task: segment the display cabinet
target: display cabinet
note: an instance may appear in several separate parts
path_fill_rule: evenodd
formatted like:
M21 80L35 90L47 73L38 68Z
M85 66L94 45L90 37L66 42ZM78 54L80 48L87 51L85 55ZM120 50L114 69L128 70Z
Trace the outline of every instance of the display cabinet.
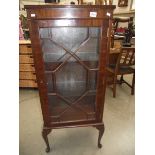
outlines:
M27 9L27 15L28 19L33 52L37 80L44 123L42 133L44 139L47 146L46 152L50 152L50 148L47 136L51 131L52 129L56 129L70 127L82 127L91 126L95 127L99 130L98 143L98 147L101 148L102 146L100 142L104 131L103 114L106 85L106 76L105 67L107 63L107 59L109 50L109 45L111 26L111 21L115 6L111 5L35 5L28 5L24 7Z

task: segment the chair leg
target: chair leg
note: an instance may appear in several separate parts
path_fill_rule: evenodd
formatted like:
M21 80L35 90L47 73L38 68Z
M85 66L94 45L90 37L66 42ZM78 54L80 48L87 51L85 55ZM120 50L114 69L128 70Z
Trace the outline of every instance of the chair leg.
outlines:
M114 77L113 90L113 96L115 99L116 95L116 88L117 76Z
M120 83L118 84L122 84L123 80L123 75L121 75L120 79Z
M135 85L135 72L133 75L132 84L131 95L134 95Z

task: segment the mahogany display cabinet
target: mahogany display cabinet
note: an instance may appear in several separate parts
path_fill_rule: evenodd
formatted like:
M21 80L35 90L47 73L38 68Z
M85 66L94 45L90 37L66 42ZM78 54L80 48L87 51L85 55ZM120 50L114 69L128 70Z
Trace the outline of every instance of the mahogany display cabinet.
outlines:
M109 50L109 46L112 18L115 7L114 5L55 5L48 4L44 5L26 5L27 14L29 25L31 41L37 80L44 124L43 126L42 135L47 147L45 152L50 152L50 148L47 135L54 129L70 127L85 127L93 126L99 130L98 143L98 147L101 148L102 146L100 142L104 131L103 114L106 85L106 74L105 70Z

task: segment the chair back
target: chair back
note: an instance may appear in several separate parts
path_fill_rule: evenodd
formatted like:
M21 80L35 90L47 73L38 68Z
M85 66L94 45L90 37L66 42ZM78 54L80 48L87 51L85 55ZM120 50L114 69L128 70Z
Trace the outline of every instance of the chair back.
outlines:
M123 66L126 66L127 67L135 65L135 48L133 47L122 47L120 51L120 53L119 57L117 61L118 67L121 66L119 67Z
M114 30L116 32L116 30L120 27L122 27L123 26L124 27L128 28L130 23L133 23L133 17L115 17L115 18L113 18L113 28L114 28ZM122 26L121 25L122 25Z

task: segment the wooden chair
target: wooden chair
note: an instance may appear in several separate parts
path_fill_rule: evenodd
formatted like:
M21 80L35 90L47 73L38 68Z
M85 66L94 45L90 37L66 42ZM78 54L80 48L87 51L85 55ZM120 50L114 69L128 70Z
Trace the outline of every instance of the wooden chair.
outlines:
M120 84L125 83L131 88L131 92L132 96L134 93L135 77L135 71L134 67L135 63L135 48L131 47L122 47L120 51L120 53L117 59L115 64L109 64L107 68L106 67L107 73L108 76L109 74L112 78L112 82L107 84L111 84L113 85L112 90L113 88L113 97L116 97L116 84L118 83ZM125 75L126 74L133 74L132 84L130 85L128 82L123 79L123 75ZM117 76L120 75L121 75L121 76L120 80L117 80Z
M129 28L130 25L133 24L133 17L114 17L113 19L112 26L111 41L111 48L115 47L114 46L114 42L118 40L122 41L124 38L125 34L121 33L119 34L117 31L119 27L120 29L120 24L121 24L125 25L123 26L123 30L126 26L126 28ZM117 38L116 36L117 34Z

